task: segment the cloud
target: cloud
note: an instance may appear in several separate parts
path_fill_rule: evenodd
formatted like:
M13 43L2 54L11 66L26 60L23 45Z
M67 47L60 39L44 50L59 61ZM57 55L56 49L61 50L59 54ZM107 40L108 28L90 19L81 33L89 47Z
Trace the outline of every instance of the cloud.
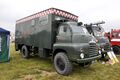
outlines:
M43 10L47 9L51 7L53 7L68 11L69 12L73 13L79 16L79 21L82 21L84 23L89 23L98 21L102 20L106 21L105 28L106 30L110 30L112 28L120 28L120 23L119 25L120 17L120 9L119 11L120 5L119 6L120 1L118 0L0 0L0 26L7 26L3 28L5 28L13 32L14 32L15 26L15 21L26 16L30 15ZM107 26L109 26L109 29L107 29Z

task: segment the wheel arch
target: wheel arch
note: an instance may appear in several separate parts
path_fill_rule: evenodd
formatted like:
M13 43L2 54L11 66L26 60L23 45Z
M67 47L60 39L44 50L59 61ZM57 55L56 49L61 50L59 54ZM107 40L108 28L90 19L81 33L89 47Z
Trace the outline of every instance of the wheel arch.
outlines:
M115 54L120 54L120 46L116 45L112 46L112 47Z
M67 51L63 49L57 48L59 49L55 49L53 52L53 55L52 56L54 60L54 56L58 53L61 52L65 52L63 53L67 54Z

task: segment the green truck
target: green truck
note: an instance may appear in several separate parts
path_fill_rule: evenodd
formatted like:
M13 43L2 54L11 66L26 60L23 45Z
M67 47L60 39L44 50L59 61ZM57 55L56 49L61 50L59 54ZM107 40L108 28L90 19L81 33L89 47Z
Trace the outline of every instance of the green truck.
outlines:
M104 60L106 56L107 52L108 52L112 51L109 40L106 36L105 38L105 32L101 25L102 24L106 23L103 21L100 22L93 23L87 24L85 24L85 26L89 33L95 37L96 39L96 41L99 47L99 50L101 50L101 59Z
M98 50L98 48L94 39L87 31L86 28L82 27L80 22L79 24L78 21L78 16L62 10L54 8L50 8L46 10L40 12L26 17L16 21L15 43L15 48L17 52L19 49L21 53L23 58L29 58L31 54L33 54L37 55L42 58L47 58L51 56L52 60L53 58L54 66L55 68L58 73L64 75L68 75L72 70L72 62L77 63L81 65L90 65L92 61L93 61L100 58L101 56Z

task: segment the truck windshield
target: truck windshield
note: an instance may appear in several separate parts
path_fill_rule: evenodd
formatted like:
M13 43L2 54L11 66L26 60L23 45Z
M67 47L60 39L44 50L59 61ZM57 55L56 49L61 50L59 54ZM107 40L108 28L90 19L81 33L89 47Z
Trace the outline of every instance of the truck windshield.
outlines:
M120 38L120 33L116 32L113 32L112 35L113 38Z
M90 35L86 29L86 28L78 26L74 26L76 25L72 26L73 33L76 34L89 35Z
M94 31L94 35L99 37L104 36L104 32L100 31Z
M103 28L98 26L99 27L93 27L93 29L94 35L99 37L104 36L104 29Z

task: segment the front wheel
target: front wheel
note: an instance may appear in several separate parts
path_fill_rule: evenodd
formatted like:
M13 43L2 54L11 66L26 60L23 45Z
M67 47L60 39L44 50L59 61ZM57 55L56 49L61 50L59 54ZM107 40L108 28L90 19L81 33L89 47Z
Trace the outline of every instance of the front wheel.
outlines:
M113 46L113 50L115 54L120 54L120 47L117 46Z
M57 53L54 58L54 66L56 70L59 74L66 75L70 74L72 71L72 65L68 58L66 54L62 52L58 53Z

